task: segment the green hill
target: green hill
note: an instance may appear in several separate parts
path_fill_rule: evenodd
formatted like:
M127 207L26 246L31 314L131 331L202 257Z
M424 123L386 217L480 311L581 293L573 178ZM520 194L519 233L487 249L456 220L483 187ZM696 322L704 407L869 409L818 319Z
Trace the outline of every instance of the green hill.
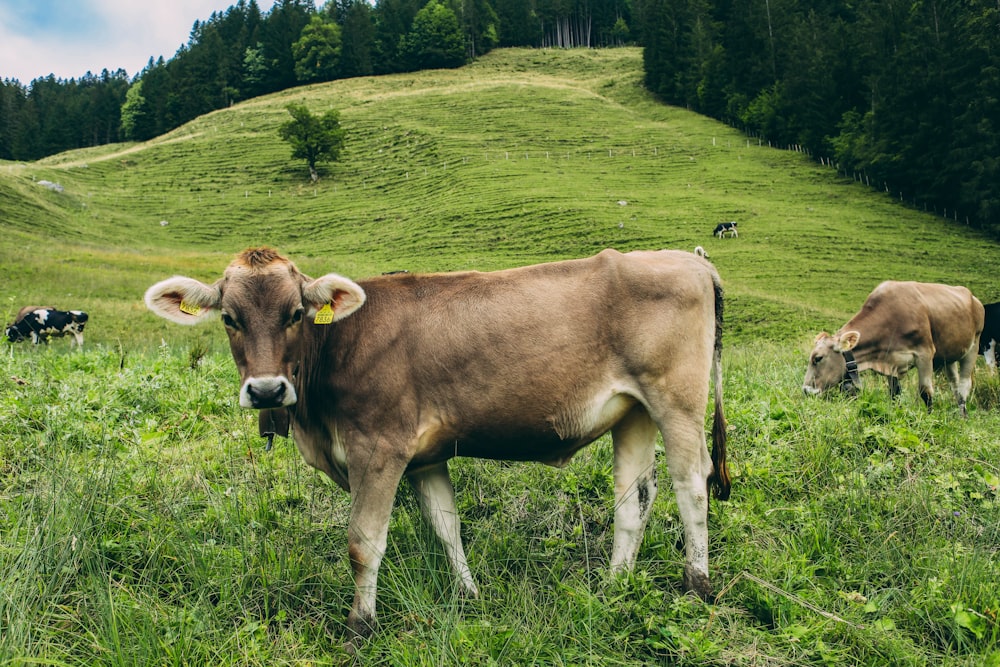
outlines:
M30 164L0 163L0 204L4 231L0 243L8 315L22 304L43 302L91 310L90 341L136 344L163 328L141 308L141 293L150 282L177 271L215 279L231 255L249 244L273 244L313 273L333 270L356 278L388 270L487 269L590 254L609 246L621 249L704 246L724 276L729 298L730 339L806 340L818 329L836 327L854 311L874 285L889 277L966 284L986 302L999 298L1000 247L957 223L910 209L798 154L762 146L731 128L692 113L658 103L643 89L639 49L611 50L501 50L461 69L347 80L283 92L212 113L149 143L73 151ZM276 133L290 101L304 102L316 113L335 107L348 134L346 150L315 187ZM740 222L740 239L714 240L711 229L723 219ZM62 185L62 193L37 185L43 180Z

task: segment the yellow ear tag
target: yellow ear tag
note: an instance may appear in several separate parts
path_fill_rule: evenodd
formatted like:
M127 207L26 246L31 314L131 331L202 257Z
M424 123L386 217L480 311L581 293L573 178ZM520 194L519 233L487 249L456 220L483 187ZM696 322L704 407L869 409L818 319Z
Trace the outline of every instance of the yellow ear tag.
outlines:
M202 309L200 306L190 304L182 300L179 306L180 311L189 315L195 316L199 315Z
M334 313L331 304L327 303L321 308L317 312L314 319L315 324L325 325L332 324L334 317Z

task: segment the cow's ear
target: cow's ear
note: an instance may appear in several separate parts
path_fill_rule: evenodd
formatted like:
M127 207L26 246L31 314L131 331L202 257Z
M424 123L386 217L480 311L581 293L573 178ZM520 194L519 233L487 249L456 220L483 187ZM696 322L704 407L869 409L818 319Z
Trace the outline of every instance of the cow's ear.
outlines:
M848 331L842 333L835 338L835 342L834 349L839 352L843 352L851 350L858 344L861 334L857 331Z
M829 333L824 331L819 333L814 340L814 346L824 340L831 337Z
M190 278L175 276L151 286L146 292L144 299L147 306L155 314L177 323L188 325L196 324L217 311L221 300L221 293L218 288Z
M366 299L365 292L361 286L345 277L331 273L305 283L302 288L303 301L307 309L306 317L314 318L319 309L328 304L332 307L334 322L350 315L363 305Z

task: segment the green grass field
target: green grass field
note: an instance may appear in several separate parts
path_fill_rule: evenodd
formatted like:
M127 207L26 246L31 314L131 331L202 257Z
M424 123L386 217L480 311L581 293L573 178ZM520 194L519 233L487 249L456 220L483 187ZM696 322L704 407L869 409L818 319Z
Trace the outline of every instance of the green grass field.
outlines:
M868 377L858 398L808 399L800 390L807 348L816 332L840 327L881 279L914 279L967 285L985 302L1000 300L1000 246L951 221L915 211L797 153L774 150L706 118L658 103L641 89L641 52L624 49L603 51L500 50L463 69L355 79L288 91L211 114L152 142L75 151L32 163L0 163L0 312L7 321L26 302L86 309L91 316L82 353L57 340L48 347L6 346L0 371L0 664L97 665L200 664L583 665L706 664L1000 665L1000 379L978 372L969 419L962 422L942 376L933 414L925 414L910 376L899 401L890 404L884 382ZM400 492L378 590L381 630L351 658L342 647L353 588L346 550L347 495L309 468L288 441L264 453L254 417L236 406L237 377L219 324L183 330L146 312L140 297L147 286L176 272L214 281L235 252L252 244L273 244L313 275L333 271L357 278L390 270L490 269L591 254L603 248L706 247L728 290L724 378L735 489L730 502L711 505L711 569L719 600L711 606L681 594L680 522L665 483L633 575L611 580L606 571L612 531L610 442L600 441L563 469L459 459L452 466L469 560L483 597L469 601L456 596L442 549L424 525L409 489ZM315 186L276 135L290 100L340 111L348 145ZM710 229L724 219L740 222L740 239L713 239ZM39 179L61 184L61 194L37 185Z

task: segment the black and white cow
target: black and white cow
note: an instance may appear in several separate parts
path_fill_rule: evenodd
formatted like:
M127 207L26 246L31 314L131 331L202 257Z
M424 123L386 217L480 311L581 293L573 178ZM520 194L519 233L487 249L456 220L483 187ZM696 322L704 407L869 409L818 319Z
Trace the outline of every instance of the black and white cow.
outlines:
M720 239L723 238L728 234L729 236L738 238L737 222L733 221L721 222L715 228L713 234Z
M1000 341L1000 302L985 305L985 317L984 328L980 336L979 353L984 356L988 367L992 370L996 370L997 366L997 348Z
M64 311L49 307L39 307L29 306L21 309L14 323L6 328L5 334L10 342L18 342L30 338L34 344L47 343L49 338L61 337L71 333L77 345L83 346L83 330L88 318L87 313L79 310Z

